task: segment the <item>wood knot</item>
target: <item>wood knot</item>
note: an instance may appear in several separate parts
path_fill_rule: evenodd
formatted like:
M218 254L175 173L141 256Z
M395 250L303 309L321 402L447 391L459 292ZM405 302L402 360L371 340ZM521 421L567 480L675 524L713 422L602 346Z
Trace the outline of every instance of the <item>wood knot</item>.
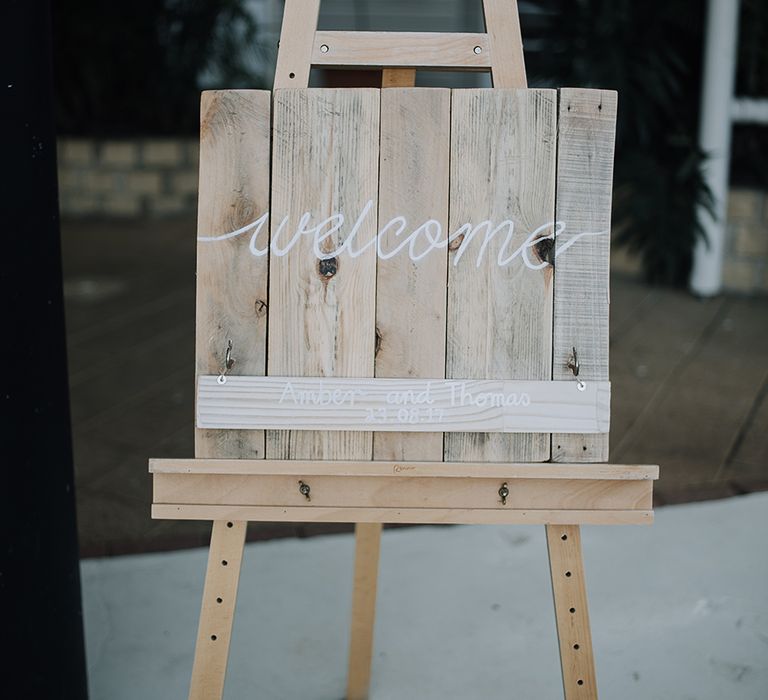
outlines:
M256 299L254 303L254 308L257 319L263 317L267 312L267 304L264 300L260 299Z
M555 241L551 238L541 238L533 247L536 255L540 261L548 264L554 266Z
M451 240L448 246L448 251L452 252L456 251L461 245L464 239L465 235L464 234L460 234Z
M333 258L322 259L318 261L318 272L321 278L326 281L333 277L337 273L339 264L337 257L331 257Z

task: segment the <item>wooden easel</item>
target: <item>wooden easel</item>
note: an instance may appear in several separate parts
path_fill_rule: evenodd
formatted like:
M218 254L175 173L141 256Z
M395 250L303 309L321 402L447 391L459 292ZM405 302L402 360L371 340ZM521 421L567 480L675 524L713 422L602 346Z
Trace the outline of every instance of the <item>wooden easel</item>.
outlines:
M247 520L356 522L356 547L347 699L358 700L368 697L382 522L545 523L566 699L597 698L579 524L650 523L654 467L605 465L608 449L607 433L486 434L437 432L328 433L201 427L198 420L195 460L150 460L155 486L153 518L212 519L213 527L190 692L192 700L220 698L222 694ZM457 273L447 271L446 257L422 266L375 264L375 313L342 300L344 314L360 313L360 336L346 339L348 350L320 346L296 353L289 327L297 315L280 311L302 270L283 274L274 262L214 253L203 245L198 258L197 380L240 375L330 376L368 377L375 358L375 377L470 377L478 358L471 352L445 354L446 326L461 329L461 307L451 304L451 290L472 302L473 287ZM486 34L432 34L316 31L320 0L286 0L274 88L307 88L311 66L382 68L382 88L413 87L416 69L490 70L494 88L526 88L520 28L515 0L483 0ZM536 278L530 305L519 311L532 357L513 357L502 339L485 355L507 361L504 377L594 383L608 381L608 236L589 238L558 262L554 294L551 278ZM289 161L291 144L270 143L269 94L256 91L227 91L203 94L201 137L200 234L234 231L267 209L292 212L294 192L281 190L282 174L269 168L271 146L276 170ZM381 164L377 191L379 219L400 213L417 221L447 211L448 203L448 95L440 90L399 92L397 103L382 95ZM609 227L615 94L591 90L561 90L559 110L559 152L547 155L559 187L542 190L559 219L575 222L582 232ZM337 285L366 276L372 268L346 261L317 268ZM406 287L436 312L412 319L394 304ZM407 153L416 147L435 172L410 171L402 178ZM479 193L452 192L454 210L469 206ZM281 105L284 114L306 106L287 95ZM319 185L310 175L294 189L310 193ZM508 284L499 272L489 270L486 284ZM406 198L398 188L402 180L417 195ZM469 347L475 340L470 334L454 342ZM537 251L551 263L555 254L545 247ZM270 318L269 368L266 361L268 312ZM298 320L310 325L314 319L300 310ZM579 159L584 148L591 149L588 162Z

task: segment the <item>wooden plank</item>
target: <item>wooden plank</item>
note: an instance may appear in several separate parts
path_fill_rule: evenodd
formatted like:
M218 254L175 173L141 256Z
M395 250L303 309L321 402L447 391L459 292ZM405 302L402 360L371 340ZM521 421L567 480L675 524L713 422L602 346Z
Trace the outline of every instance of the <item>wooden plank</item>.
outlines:
M331 67L375 67L466 70L487 70L492 65L487 34L473 33L398 32L360 31L317 31L315 35L311 61L313 65Z
M611 417L610 452L614 460L625 459L624 450L635 426L644 423L646 415L658 413L659 407L654 400L660 392L701 349L702 339L709 335L712 321L722 312L724 298L705 300L695 299L683 291L656 288L642 306L634 311L634 321L619 337L615 336L617 304L616 284L611 284L611 335L610 344L612 393L622 398L612 406ZM695 422L696 405L692 403L687 411L678 403L672 410L686 428ZM647 423L641 430L648 442L659 443L669 435L650 432ZM665 455L665 469L669 466L669 455ZM675 434L682 435L678 429Z
M201 520L220 520L225 519L274 522L311 522L356 523L373 522L380 523L441 524L548 524L635 525L652 524L654 511L629 510L615 511L523 510L481 509L455 510L432 508L421 509L371 508L346 508L280 507L213 505L176 505L154 504L152 508L152 517L156 519Z
M357 523L355 531L355 557L348 671L346 700L365 700L368 696L373 648L373 636L376 606L377 583L381 536L381 523Z
M211 428L293 428L299 430L393 431L418 432L450 431L520 433L567 431L575 433L609 432L610 384L605 382L578 383L574 381L553 382L466 380L376 379L280 377L199 377L197 426ZM397 345L396 333L387 335Z
M388 221L400 215L415 223L437 217L443 228L447 228L450 92L443 90L394 89L397 85L412 88L415 82L415 71L385 69L382 73L382 83L381 108L379 182L379 221ZM390 258L377 260L376 317L377 343L375 371L377 377L443 377L445 364L445 297L447 252L443 250L417 261ZM356 548L347 698L353 700L367 698L370 680L381 525L377 523L361 523L356 526ZM443 433L391 433L374 433L374 458L442 460ZM403 304L403 295L420 303Z
M749 419L768 379L768 326L765 301L748 299L728 299L702 333L686 358L677 364L663 383L654 383L655 391L622 442L615 446L613 451L623 457L640 454L655 455L664 461L665 489L685 488L693 482L714 482L733 475L727 468L729 457L743 444L745 425L750 421L755 438L766 435L768 423ZM765 475L765 463L757 461L758 471ZM682 405L695 406L695 412L680 410ZM652 445L641 437L648 434L653 435ZM680 420L670 420L671 415Z
M545 238L554 219L554 190L556 123L556 93L551 90L457 90L452 92L451 173L451 236L467 221L476 228L449 244L448 332L446 377L541 380L551 379L552 269L546 262L547 242L537 245L536 230ZM507 460L544 461L550 458L549 435L526 434L514 435L451 433L445 438L445 457L449 460L503 461ZM503 266L504 254L528 241L532 244L520 255ZM487 239L489 243L483 256L473 253L474 266L462 253L471 246L481 250ZM514 222L514 232L509 245L504 245L509 228L504 222ZM500 227L496 236L488 232ZM484 221L493 222L483 229Z
M388 221L400 215L413 225L432 219L446 232L448 224L448 178L450 138L450 91L439 89L394 89L382 90L379 221ZM446 320L445 288L447 283L447 250L443 249L416 261L396 257L378 260L376 324L378 338L375 369L376 378L409 377L444 377ZM441 432L430 432L419 435L400 432L374 435L374 459L442 459L443 441ZM388 235L387 247L394 242L394 231Z
M277 239L284 218L295 228L305 213L311 211L315 225L335 213L361 212L369 202L377 202L378 176L379 91L367 89L343 90L276 90L274 94L272 193L272 245ZM376 246L363 250L358 256L318 260L314 252L314 241L303 235L287 256L270 255L269 375L370 377L374 374ZM267 452L270 457L325 459L363 459L372 456L372 434L359 432L274 431L267 435ZM362 245L376 236L376 215L371 215L358 227L356 240ZM323 240L323 250L336 250L351 227L339 229Z
M247 523L245 518L227 520L223 518L210 518L214 521L195 651L189 696L189 700L209 700L222 697L240 571Z
M364 477L336 476L297 477L278 475L230 475L156 474L154 478L154 502L168 504L253 505L258 506L305 505L305 501L315 507L462 508L598 510L649 510L652 506L652 480L554 480L533 478L504 481L498 479L419 477ZM499 494L502 484L508 484L508 495L503 504ZM309 488L309 499L300 492L300 484Z
M521 32L517 4L517 0L483 0L483 10L489 42L489 47L492 58L492 66L491 73L492 83L495 88L523 88L527 87Z
M284 3L283 17L274 81L274 88L307 88L309 83L311 54L319 13L320 0L303 0L299 2L293 0Z
M579 378L588 383L608 380L610 227L614 145L617 97L614 91L578 89L561 89L560 93L557 180L557 220L565 225L565 231L557 235L555 243L556 268L554 302L553 360L552 377L556 380L574 379L567 365L575 347L580 367ZM608 434L592 436L553 434L553 461L606 461L608 457Z
M597 700L597 689L581 547L579 526L566 524L547 526L547 541L563 678L565 700Z
M659 467L654 465L570 464L536 463L529 464L470 462L380 461L343 461L222 459L150 459L149 472L156 474L267 474L335 476L382 476L395 475L404 477L489 478L516 479L532 478L555 479L644 480L658 479Z
M266 337L267 269L266 260L247 255L243 238L229 238L215 242L210 240L246 225L269 209L270 93L265 91L212 91L203 93L201 104L200 177L198 220L196 327L196 376L221 371L225 362L227 347L231 343L234 364L230 371L261 375L266 369ZM222 696L242 553L247 522L235 521L213 523L208 566L195 652L189 697L195 700ZM227 431L195 429L195 456L200 457L264 457L264 431Z
M200 186L198 217L196 326L196 376L218 374L223 367L228 342L232 342L233 374L264 375L266 368L267 259L248 255L248 237L233 237L214 240L250 223L269 210L270 93L266 91L209 91L203 93L201 105ZM264 457L264 431L246 430L227 431L196 429L195 434L195 454L199 457Z

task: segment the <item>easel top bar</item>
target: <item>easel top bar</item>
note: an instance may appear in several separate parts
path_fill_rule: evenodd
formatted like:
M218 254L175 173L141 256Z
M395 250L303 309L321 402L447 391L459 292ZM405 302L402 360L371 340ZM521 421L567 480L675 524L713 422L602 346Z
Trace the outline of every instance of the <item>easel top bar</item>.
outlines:
M475 71L490 70L492 64L489 39L486 33L381 32L360 32L316 31L311 57L311 64L315 66L342 68L360 67L389 68L396 67L441 70L450 69L462 71Z
M351 32L317 31L320 0L286 0L278 52L274 88L308 87L311 66L362 68L408 69L490 71L493 87L527 87L519 20L516 0L482 0L486 33L473 34L463 33L454 34L410 32Z

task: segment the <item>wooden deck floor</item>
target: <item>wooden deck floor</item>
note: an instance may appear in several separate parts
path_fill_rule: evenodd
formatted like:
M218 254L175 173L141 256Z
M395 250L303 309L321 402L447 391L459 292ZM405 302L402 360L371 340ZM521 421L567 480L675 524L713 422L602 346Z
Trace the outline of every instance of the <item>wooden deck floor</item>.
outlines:
M147 469L147 457L192 456L194 351L194 221L188 219L165 222L67 222L63 227L66 310L80 543L84 557L207 544L209 523L150 521L151 484ZM611 344L612 413L611 461L660 464L662 477L657 484L657 504L716 498L768 489L768 300L727 297L701 301L681 292L649 288L629 278L612 279ZM251 524L250 539L342 530L344 526Z

